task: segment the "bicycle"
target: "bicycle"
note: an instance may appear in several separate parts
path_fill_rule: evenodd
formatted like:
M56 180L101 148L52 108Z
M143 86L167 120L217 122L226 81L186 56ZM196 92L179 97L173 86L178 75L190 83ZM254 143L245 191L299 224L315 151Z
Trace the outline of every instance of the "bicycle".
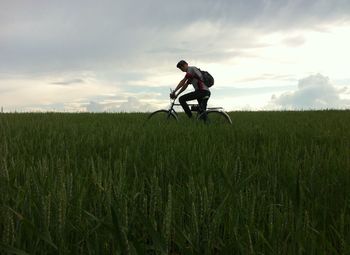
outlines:
M197 113L196 119L204 122L208 124L222 124L220 123L228 124L232 124L232 121L229 115L224 111L223 107L207 107L206 111L202 111L201 107L197 104L187 104L190 106L190 110ZM148 121L153 120L151 121L158 122L171 121L175 122L179 121L178 113L174 110L174 106L182 106L178 103L175 103L176 99L170 99L170 109L161 109L153 112L149 115L147 119ZM207 118L205 118L205 114L207 114Z

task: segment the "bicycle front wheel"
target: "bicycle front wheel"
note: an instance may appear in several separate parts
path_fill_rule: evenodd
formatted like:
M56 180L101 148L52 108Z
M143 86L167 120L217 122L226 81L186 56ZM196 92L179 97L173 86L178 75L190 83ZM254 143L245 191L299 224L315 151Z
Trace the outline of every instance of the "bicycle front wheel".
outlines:
M232 124L232 121L228 114L226 112L214 110L210 110L205 113L207 114L206 123L211 124ZM198 118L202 120L204 120L204 113L202 113Z
M148 116L148 121L154 123L161 123L172 122L176 122L177 120L177 116L172 112L167 111L169 110L159 110L152 113Z

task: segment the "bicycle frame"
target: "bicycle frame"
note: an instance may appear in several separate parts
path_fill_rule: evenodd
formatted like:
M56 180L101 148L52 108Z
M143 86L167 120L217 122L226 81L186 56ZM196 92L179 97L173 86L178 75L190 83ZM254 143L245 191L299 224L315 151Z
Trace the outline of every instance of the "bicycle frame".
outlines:
M177 112L175 111L174 106L181 106L181 104L179 103L175 103L176 99L176 98L174 99L170 99L171 102L170 107L168 110L168 111L170 115L172 111L176 116L178 116ZM195 106L199 105L197 104L191 103L187 105L189 106ZM207 108L208 110L211 109L220 109L218 108L222 109L222 107L218 107L214 108ZM192 109L191 109L190 107L191 111L193 111ZM194 111L196 112L197 112L199 111Z
M193 112L197 112L197 119L200 119L205 113L205 119L208 114L212 114L216 113L220 114L231 124L233 123L232 122L229 115L224 111L223 107L207 107L206 111L201 111L200 106L199 104L192 104L191 103L187 105L190 106L190 110ZM174 106L180 106L182 105L178 103L174 103L176 102L176 98L171 99L170 97L170 107L167 109L161 109L151 113L148 118L149 119L156 114L163 112L163 113L167 113L167 119L171 118L171 116L178 120L178 113L175 111ZM172 94L172 90L170 88L170 90ZM193 106L198 106L196 107L191 107Z
M181 104L177 103L175 103L175 102L177 98L171 99L170 97L170 101L171 105L168 111L170 112L168 113L174 112L177 116L177 112L174 110L174 106L181 106ZM190 103L188 104L187 104L190 108L192 112L193 110L191 108L191 106L196 106L199 104ZM211 109L224 109L221 107L217 107L213 108L207 108L208 110ZM171 88L170 90L171 94L173 91Z

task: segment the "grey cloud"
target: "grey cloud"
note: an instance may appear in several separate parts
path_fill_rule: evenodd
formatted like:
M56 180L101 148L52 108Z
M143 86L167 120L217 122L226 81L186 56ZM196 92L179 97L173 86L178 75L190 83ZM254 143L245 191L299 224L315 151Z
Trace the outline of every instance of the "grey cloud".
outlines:
M316 75L312 75L299 81L297 90L291 92L283 93L282 95L278 96L273 95L269 104L267 108L294 109L313 109L346 108L350 108L350 100L341 99L340 94L342 93L342 89L338 89L330 82L329 78L319 74Z
M134 96L129 96L126 101L119 103L99 103L101 102L90 101L88 105L86 105L86 111L91 112L147 112L152 111L156 109L156 106L150 103L144 102L136 97Z
M174 62L180 55L208 61L219 61L225 59L224 48L234 48L238 51L255 45L254 38L262 33L278 30L284 31L297 28L315 28L329 22L348 19L350 11L350 2L339 0L332 1L320 0L303 1L299 0L276 0L226 1L192 0L166 1L156 0L144 1L108 0L97 3L91 0L59 1L30 0L26 1L15 0L0 3L0 70L25 73L58 72L69 70L105 70L111 68L128 70L130 66L137 68L147 68L150 63L156 63L165 58ZM195 31L186 31L191 25L206 23L214 25L209 34L199 35L206 30L198 26ZM156 51L171 52L167 54L153 55ZM188 50L199 49L197 53L189 53Z
M302 36L292 36L294 37L289 37L283 40L283 43L288 46L293 47L297 47L302 46L305 42L305 38Z
M286 74L284 75L279 75L266 73L254 77L250 77L243 79L237 81L240 82L250 82L254 81L271 80L277 80L294 81L295 79L295 77L291 75Z
M65 81L56 82L52 82L49 84L56 85L65 85L80 84L86 82L82 79L76 78L78 79L65 80Z

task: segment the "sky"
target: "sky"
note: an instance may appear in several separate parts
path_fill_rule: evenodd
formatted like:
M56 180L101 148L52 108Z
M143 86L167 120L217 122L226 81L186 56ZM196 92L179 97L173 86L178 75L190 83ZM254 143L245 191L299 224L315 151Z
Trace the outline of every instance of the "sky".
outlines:
M297 110L320 109L350 109L350 0L344 0L201 0L179 0L175 1L155 0L102 0L98 1L84 0L67 1L27 0L0 0L0 107L5 111L130 112L147 112L168 107L170 88L174 89L185 74L175 67L179 60L184 59L191 65L209 71L215 78L208 106L223 106L227 111L246 110ZM184 93L193 91L190 85Z

